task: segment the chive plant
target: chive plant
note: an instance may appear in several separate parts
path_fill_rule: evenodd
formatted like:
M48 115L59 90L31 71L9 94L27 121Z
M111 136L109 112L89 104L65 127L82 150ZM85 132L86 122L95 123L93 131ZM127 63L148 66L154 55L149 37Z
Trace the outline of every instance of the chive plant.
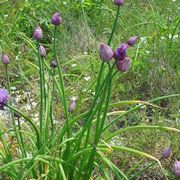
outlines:
M180 130L174 128L158 126L136 126L126 127L112 133L109 131L112 125L128 114L137 110L144 106L144 103L134 107L113 119L108 124L107 119L109 108L111 105L111 97L113 85L113 78L119 73L125 73L130 69L132 60L127 55L127 50L136 44L138 37L134 36L128 39L126 43L121 43L113 52L111 45L120 13L120 9L124 2L123 0L114 0L114 3L117 7L117 11L116 16L109 39L107 44L102 43L99 48L99 53L100 65L95 88L95 94L92 100L91 106L84 112L76 117L74 114L78 99L72 101L68 107L67 97L61 62L57 54L57 40L56 36L62 21L61 13L54 13L51 19L51 23L54 27L52 48L53 50L53 59L49 65L46 61L46 49L39 43L43 38L43 31L39 26L34 30L33 37L37 45L37 53L39 68L40 102L39 109L39 126L28 116L13 106L8 96L11 96L10 89L9 73L7 70L7 66L9 59L7 55L3 54L2 61L6 67L6 73L8 84L8 91L0 88L0 109L4 109L6 105L15 115L13 117L15 135L22 155L16 156L12 156L9 146L4 137L4 133L0 127L0 138L2 142L4 151L0 151L0 154L3 160L3 164L0 168L0 172L13 179L32 179L36 178L41 179L82 179L84 180L93 179L95 173L106 179L132 179L145 170L145 168L133 176L129 177L123 172L112 162L110 157L114 151L129 153L135 156L147 158L153 161L148 167L158 164L161 171L165 179L167 179L161 164L160 160L164 158L169 158L171 154L171 149L167 149L162 152L163 158L159 159L146 153L131 148L114 145L110 145L109 142L112 138L124 132L147 129L160 130L180 134ZM54 97L60 98L62 103L65 117L64 125L60 129L55 129L54 120L57 118L53 116L54 111L53 104ZM180 94L159 97L146 103L151 106L153 102L172 97L179 97ZM23 117L26 121L26 123L30 125L29 132L25 132L20 122ZM173 168L175 176L180 176L179 172L179 161L175 161ZM80 121L83 120L83 126L78 126L78 129L74 130L74 125ZM30 150L32 153L32 157L26 156ZM105 132L108 132L108 137L104 136ZM17 119L18 130L16 126ZM50 77L48 80L47 73Z

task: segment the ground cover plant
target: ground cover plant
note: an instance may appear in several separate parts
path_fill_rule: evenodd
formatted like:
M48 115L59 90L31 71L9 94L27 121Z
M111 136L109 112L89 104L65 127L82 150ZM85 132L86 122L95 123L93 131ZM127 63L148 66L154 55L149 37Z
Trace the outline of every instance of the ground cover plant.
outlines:
M112 1L78 1L46 2L48 6L43 9L44 3L37 1L24 1L24 5L21 1L3 1L1 5L5 14L1 19L2 27L1 34L1 72L0 107L2 114L0 133L0 174L2 179L146 179L176 179L180 178L179 141L179 74L178 54L179 46L178 40L180 19L176 10L179 4L172 1L162 2L157 2L157 7L153 5L154 1L131 1L116 0ZM166 24L160 14L168 4L172 6L173 18L169 15ZM150 10L147 22L138 22L144 18L135 14ZM14 7L11 16L15 22L6 20L7 7ZM18 14L15 8L20 8ZM162 10L157 9L161 5ZM136 5L141 6L138 10Z

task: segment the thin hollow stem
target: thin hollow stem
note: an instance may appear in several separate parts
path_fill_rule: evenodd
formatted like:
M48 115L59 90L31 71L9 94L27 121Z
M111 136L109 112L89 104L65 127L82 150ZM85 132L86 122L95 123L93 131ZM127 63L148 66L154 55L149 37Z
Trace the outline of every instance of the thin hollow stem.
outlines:
M13 111L16 112L26 120L30 123L36 134L37 142L37 146L39 150L42 144L41 143L41 141L38 130L36 126L31 119L32 118L30 118L20 111L12 106L13 105L7 104L6 106Z
M108 42L108 45L110 45L112 41L115 30L115 29L117 25L118 20L120 12L120 7L119 5L117 11L115 21L113 25L112 31Z
M87 147L87 143L89 139L90 133L91 128L92 124L93 123L89 122L91 118L89 117L92 117L92 113L94 109L94 107L98 99L97 93L98 95L99 91L100 86L101 88L101 83L100 83L102 76L104 68L104 62L101 63L100 71L99 71L97 83L95 92L95 96L92 104L91 109L88 114L88 115L85 126L84 126L80 136L77 142L76 147L78 151L79 146L84 134L85 133L87 128L88 128L88 130L85 143L85 147ZM108 43L108 45L110 45L112 41L112 40L115 30L119 16L120 11L120 7L118 7L116 17L112 30ZM103 83L104 84L107 79L107 78L109 74L109 72L106 76L106 77ZM115 62L112 67L112 71L115 65ZM96 111L95 112L96 114Z
M136 177L143 173L143 172L156 164L158 163L155 161L153 162L152 162L146 166L136 173L132 175L129 179L130 180L136 179Z
M53 114L53 103L55 92L55 82L53 78L52 83L52 96L50 106L50 111L51 125L51 129L52 127L51 131L51 135L52 137L54 133L54 129ZM55 77L55 68L52 69L53 72L52 73L53 77Z
M43 133L43 108L44 96L43 79L43 75L42 70L43 72L42 66L42 62L41 57L39 51L39 41L37 41L38 57L39 69L40 85L40 113L39 117L40 121L40 134L42 137Z
M64 82L61 66L60 60L58 59L56 49L57 48L56 45L56 40L57 28L55 25L54 30L54 39L53 46L54 56L57 62L57 66L58 70L59 79L61 91L61 96L64 108L66 121L65 126L66 124L67 130L67 138L70 138L71 136L71 130L69 118L69 114L67 102L66 98ZM64 160L68 159L71 147L71 146L70 142L67 142L66 145L66 149L64 150L63 157ZM66 169L68 168L64 167L66 171L68 170ZM62 140L62 139L63 138L59 139Z
M118 6L118 7L115 20L113 26L112 31L110 37L108 41L108 45L110 45L112 41L114 33L115 33L115 29L117 25L118 20L120 12L120 6ZM104 61L103 63L102 61L101 66L98 77L97 86L96 85L95 95L98 91L100 86L100 82L101 80L104 67ZM88 128L87 136L86 139L86 143L89 138L91 127L92 123ZM111 68L111 67L109 63L108 62L109 72ZM94 99L94 104L95 104L97 100ZM94 105L91 106L94 107ZM86 145L85 147L87 147Z
M91 149L93 149L89 160L90 166L89 164L89 168L92 164L96 150L96 148L95 148L99 140L100 135L106 119L107 111L109 106L111 94L111 83L114 76L114 74L111 76L113 70L115 65L115 62L110 69L105 79L101 85L100 88L101 91L102 89L102 93L99 92L100 94L101 99L98 106L92 110L95 110L91 113L93 118L93 115L97 114L96 113L98 110L98 115L96 123L95 139L94 142L94 148ZM108 91L106 104L105 105L104 114L102 120L101 119L101 113L103 106L103 102L105 98L106 91ZM89 130L86 135L86 140L84 148L86 148L88 144L90 136ZM84 160L87 156L84 155L84 156L81 162L81 167L83 168L85 164L82 162L86 162L86 160ZM92 124L92 119L91 122L90 120L91 124ZM102 121L100 124L100 120Z
M19 144L22 155L24 156L24 154L23 151L24 153L23 147L21 143L17 128L16 123L14 117L13 111L10 109L10 116L13 122L13 126L17 140L18 144ZM10 79L8 71L8 65L6 65L5 68L6 72L6 76L8 85L8 89L10 96L11 94L11 90ZM9 100L10 105L12 105L12 101L10 97L10 102Z
M12 160L12 156L10 150L8 146L8 143L3 136L4 132L2 132L1 126L0 128L0 137L4 150L6 156L5 160L6 158L7 162L13 161Z
M111 96L111 92L112 86L111 87L112 80L111 73L112 75L113 66L110 70L109 75L109 77L105 87L103 96L102 97L102 101L103 99L102 103L99 104L101 104L101 108L99 108L98 112L98 116L96 124L96 129L94 143L94 147L91 153L88 163L87 168L88 166L89 170L85 176L89 178L92 172L93 168L93 164L96 153L96 147L99 141L104 124L106 119L109 106ZM106 92L107 91L105 106L103 115L102 120L101 118L101 114L103 105L103 101L104 101ZM101 122L99 121L101 120Z
M19 133L21 144L22 144L23 152L22 152L26 158L27 156L25 146L23 139L23 137L21 131L21 126L19 117L17 118L18 124Z
M93 100L93 102L91 108L91 109L88 114L89 118L92 114L92 110L94 110L94 107L98 98L97 94L100 94L98 93L100 89L100 83L102 76L101 78L103 71L104 65L104 61L103 63L102 61L100 69L98 76L98 78L95 91L95 96ZM92 124L90 120L90 125L88 125L88 127L85 143L85 149L87 146L90 135L91 127ZM88 118L86 122L88 123L89 119Z
M55 25L54 30L54 39L53 46L54 56L57 62L58 67L58 71L60 83L62 95L62 99L65 112L66 121L67 131L68 139L70 136L70 130L69 119L69 115L67 102L65 92L64 82L63 79L61 65L59 59L57 58L56 45L56 38L57 28Z
M45 73L44 64L45 58L42 57L41 59L42 61L42 83L43 89L44 93L43 91L44 99L44 105L46 109L46 101L47 95L46 88L46 84Z
M145 105L143 104L136 106L130 109L121 115L119 116L114 119L104 127L103 132L109 128L109 127L120 119L128 114L137 110L143 106ZM180 96L180 94L174 94L172 95L159 97L149 101L147 101L147 103L151 103L157 101L168 98L176 97Z

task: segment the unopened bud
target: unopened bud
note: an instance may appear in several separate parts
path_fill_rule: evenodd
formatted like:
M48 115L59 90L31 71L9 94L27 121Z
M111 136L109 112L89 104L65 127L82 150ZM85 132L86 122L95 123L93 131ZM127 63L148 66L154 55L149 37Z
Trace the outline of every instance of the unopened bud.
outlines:
M100 47L100 52L99 56L100 54L100 59L103 61L108 61L112 60L113 56L113 52L111 48L107 45L105 44L101 44Z

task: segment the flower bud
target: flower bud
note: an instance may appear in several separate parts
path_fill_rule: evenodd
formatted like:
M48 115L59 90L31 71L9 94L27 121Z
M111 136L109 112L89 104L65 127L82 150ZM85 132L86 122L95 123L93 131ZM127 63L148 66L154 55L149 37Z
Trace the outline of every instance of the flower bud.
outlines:
M37 27L36 28L33 33L33 38L37 40L41 40L43 36L43 34L42 30L39 26Z
M110 61L113 57L113 52L111 48L109 46L105 44L101 44L100 47L100 54L99 55L101 60L104 61Z
M60 25L62 23L62 19L60 15L60 13L57 13L53 14L53 15L51 19L51 23L56 26Z
M170 148L167 148L163 150L162 153L162 158L169 158L170 157L172 152Z
M10 62L9 58L7 54L3 53L2 56L2 63L5 65L9 64Z
M0 89L0 110L4 110L4 105L5 107L7 103L10 97L9 98L9 94L7 90L5 89Z
M127 50L129 46L130 45L124 43L120 45L114 52L114 58L118 61L124 60L125 56L126 58Z
M56 68L57 66L57 61L56 60L52 60L51 62L51 66L52 68Z
M70 113L74 112L76 105L76 101L78 100L72 100L69 107L69 111Z
M123 6L124 2L124 0L114 0L114 4L118 6Z
M45 50L44 46L40 45L39 50L40 55L43 57L47 56L46 55L46 48Z
M175 161L174 166L173 164L174 175L178 177L180 177L180 161Z
M116 63L117 69L120 71L124 72L128 71L131 66L132 63L130 59L126 57L124 60L118 61Z
M132 36L134 37L130 37L127 42L128 45L130 46L134 46L136 44L138 37L136 36Z

